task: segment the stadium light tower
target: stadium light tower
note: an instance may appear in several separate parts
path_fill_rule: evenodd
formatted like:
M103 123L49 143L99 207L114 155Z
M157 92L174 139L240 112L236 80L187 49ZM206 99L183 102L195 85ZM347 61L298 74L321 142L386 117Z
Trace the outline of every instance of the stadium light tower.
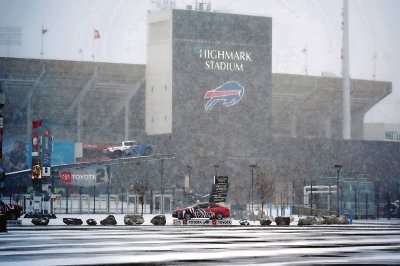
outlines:
M342 45L342 69L343 91L343 139L351 139L351 122L350 99L350 87L349 64L349 29L348 4L348 0L343 0L343 11L342 32L343 36Z

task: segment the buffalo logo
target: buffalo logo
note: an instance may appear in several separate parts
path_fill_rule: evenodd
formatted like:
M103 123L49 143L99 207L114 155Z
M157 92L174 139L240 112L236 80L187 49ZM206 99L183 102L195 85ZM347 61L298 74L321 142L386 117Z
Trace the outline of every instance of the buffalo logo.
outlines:
M205 111L210 111L217 103L221 101L223 105L228 107L234 105L239 102L242 98L244 94L244 87L239 84L238 82L234 81L229 81L213 90L207 91L204 97L205 99L209 99L205 106Z

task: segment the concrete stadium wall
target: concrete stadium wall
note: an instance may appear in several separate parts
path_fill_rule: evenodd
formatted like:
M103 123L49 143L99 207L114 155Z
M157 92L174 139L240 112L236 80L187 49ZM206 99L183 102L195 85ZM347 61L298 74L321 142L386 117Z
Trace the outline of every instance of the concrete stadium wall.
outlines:
M218 115L209 118L212 123L201 122L198 126L190 120L196 117L197 110L204 112L204 101L193 104L184 101L188 96L178 94L186 91L177 92L174 99L182 99L183 103L177 102L177 127L173 134L150 136L144 134L145 86L139 77L144 77L145 65L138 65L99 64L95 85L83 102L84 124L83 142L97 142L112 143L124 139L123 115L125 109L119 108L130 88L139 82L139 88L131 101L129 136L140 141L154 143L158 153L175 154L175 159L165 160L163 171L165 186L172 187L182 186L184 176L188 174L187 165L191 166L191 183L196 193L209 193L212 177L215 173L214 165L218 165L218 174L229 176L231 184L230 191L230 200L248 201L248 193L251 179L249 164L255 163L266 171L270 171L282 179L293 180L296 187L301 187L300 181L319 176L331 176L335 174L332 166L337 163L344 163L342 175L351 175L357 172L361 172L376 180L386 180L400 177L398 157L400 145L396 143L354 140L350 141L334 140L326 138L311 138L299 134L296 138L279 136L279 134L270 134L257 122L248 135L246 131L254 117L244 112L228 112L228 118L235 118L237 122L224 122L223 106L215 106ZM39 100L33 110L36 118L40 118L39 113L47 114L57 128L54 136L56 140L66 139L74 142L76 133L76 109L64 123L59 116L59 106L67 106L72 103L84 82L79 80L87 73L86 77L90 77L93 64L81 62L57 62L52 70L49 63L47 74L39 84L38 91L50 104L42 107ZM26 109L19 99L24 99L35 77L40 74L42 66L37 60L7 59L1 58L0 62L9 72L8 76L3 76L3 88L6 93L6 105L4 110L5 138L10 138L14 134L24 136L26 128L25 116ZM160 160L146 163L113 166L114 180L111 188L117 193L121 187L132 185L136 179L150 179L154 189L161 186L161 169ZM222 131L223 135L208 131L216 125L225 123L233 128L232 134ZM279 87L282 82L296 82L297 76L284 75L272 85ZM366 89L374 91L374 86L381 84L372 82ZM376 90L376 97L382 97L382 91ZM10 81L10 76L15 80L17 76L23 81ZM20 112L22 119L11 116ZM239 102L233 109L247 102ZM205 91L198 95L204 97ZM69 94L70 89L75 92Z
M80 102L82 117L82 142L90 143L97 142L111 143L124 140L124 117L126 98L128 94L134 94L130 101L129 112L130 124L128 129L130 138L143 135L144 121L144 83L145 65L134 65L82 62L64 61L1 58L0 82L6 95L6 103L3 110L4 122L4 138L30 139L27 135L27 106L29 91L33 90L31 102L32 114L31 120L48 119L52 126L54 137L58 140L77 141L77 114L78 110L77 99L86 86L90 86ZM44 69L44 75L40 76Z

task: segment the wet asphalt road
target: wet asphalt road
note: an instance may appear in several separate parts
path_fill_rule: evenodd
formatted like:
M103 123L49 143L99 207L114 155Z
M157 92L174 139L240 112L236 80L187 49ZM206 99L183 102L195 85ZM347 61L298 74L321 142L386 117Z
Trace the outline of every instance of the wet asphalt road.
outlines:
M67 265L90 264L126 264L187 265L191 264L204 265L249 265L254 264L297 265L324 264L400 264L400 224L388 225L380 224L364 225L300 227L296 226L282 227L238 226L226 227L160 226L115 226L111 227L67 226L57 226L37 227L29 226L9 228L7 233L0 233L0 265Z

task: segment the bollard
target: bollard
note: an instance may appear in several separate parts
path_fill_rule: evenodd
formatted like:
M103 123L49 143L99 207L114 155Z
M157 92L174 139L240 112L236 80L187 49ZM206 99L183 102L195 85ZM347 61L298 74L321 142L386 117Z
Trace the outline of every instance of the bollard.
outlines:
M7 220L6 215L0 214L0 232L7 232Z

